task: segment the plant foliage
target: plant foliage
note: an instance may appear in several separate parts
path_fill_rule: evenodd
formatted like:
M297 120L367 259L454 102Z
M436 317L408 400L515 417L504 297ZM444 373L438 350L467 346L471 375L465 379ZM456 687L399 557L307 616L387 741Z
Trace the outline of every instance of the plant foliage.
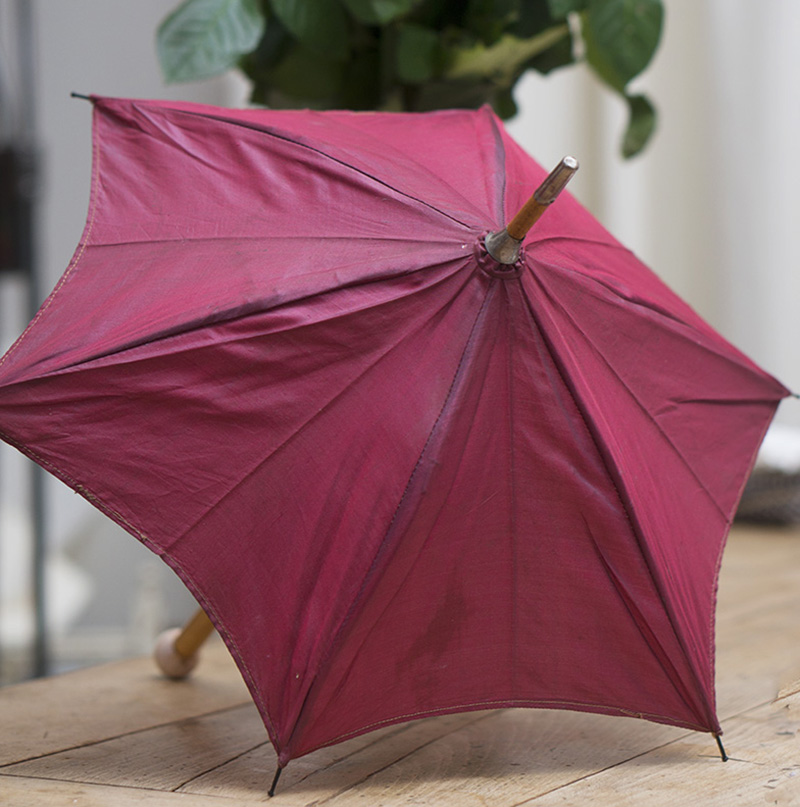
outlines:
M516 113L512 89L528 69L544 73L582 61L628 103L629 123L621 148L626 157L640 152L655 128L656 110L645 96L628 92L630 82L647 67L658 45L663 23L663 0L184 0L162 23L158 32L158 54L167 81L182 81L207 77L237 66L253 81L253 101L273 107L345 108L420 111L451 107L476 107L489 102L504 119Z

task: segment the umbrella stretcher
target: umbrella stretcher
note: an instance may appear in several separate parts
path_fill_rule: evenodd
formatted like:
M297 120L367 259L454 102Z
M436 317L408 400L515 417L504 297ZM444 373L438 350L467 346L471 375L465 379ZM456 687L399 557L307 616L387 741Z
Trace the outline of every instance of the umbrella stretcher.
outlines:
M528 198L546 173L513 142L490 110L397 114L219 109L191 104L94 98L93 177L87 226L69 268L26 331L0 362L0 435L81 494L165 560L185 582L227 644L252 694L283 768L293 758L385 725L448 712L519 706L579 710L636 717L720 735L714 692L714 615L717 575L724 542L761 439L786 389L719 336L565 192L538 222L551 197Z

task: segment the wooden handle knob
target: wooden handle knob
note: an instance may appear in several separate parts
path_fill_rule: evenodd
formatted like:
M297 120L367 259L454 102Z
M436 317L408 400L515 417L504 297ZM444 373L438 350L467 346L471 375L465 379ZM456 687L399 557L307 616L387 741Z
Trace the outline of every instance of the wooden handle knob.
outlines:
M199 654L197 653L187 658L179 654L175 648L175 642L181 632L181 628L174 628L165 631L158 637L154 651L154 657L157 664L162 673L169 678L177 680L186 678L196 666L199 660Z

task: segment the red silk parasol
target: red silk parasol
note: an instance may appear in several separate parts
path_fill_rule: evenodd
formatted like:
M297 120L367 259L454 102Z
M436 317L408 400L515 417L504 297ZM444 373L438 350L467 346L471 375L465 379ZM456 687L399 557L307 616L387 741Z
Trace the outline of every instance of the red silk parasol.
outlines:
M94 166L88 223L71 265L26 332L0 362L0 431L3 437L75 489L158 554L180 575L219 629L252 692L283 766L294 757L387 724L435 714L509 706L561 708L631 716L719 734L714 692L714 618L716 579L723 544L760 441L786 389L722 339L566 193L519 243L497 234L546 176L487 109L416 114L232 110L186 104L94 98Z

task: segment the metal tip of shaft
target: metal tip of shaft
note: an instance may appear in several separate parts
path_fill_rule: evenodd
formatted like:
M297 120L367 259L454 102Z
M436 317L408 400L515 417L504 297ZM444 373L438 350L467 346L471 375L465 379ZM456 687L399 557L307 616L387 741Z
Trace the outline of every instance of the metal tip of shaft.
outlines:
M565 156L555 168L550 173L534 193L534 199L540 204L551 204L555 199L563 190L567 184L578 170L579 166L578 160L571 156Z
M77 98L79 99L91 101L91 97L88 95L82 94L75 92L71 92L70 95L73 98Z

